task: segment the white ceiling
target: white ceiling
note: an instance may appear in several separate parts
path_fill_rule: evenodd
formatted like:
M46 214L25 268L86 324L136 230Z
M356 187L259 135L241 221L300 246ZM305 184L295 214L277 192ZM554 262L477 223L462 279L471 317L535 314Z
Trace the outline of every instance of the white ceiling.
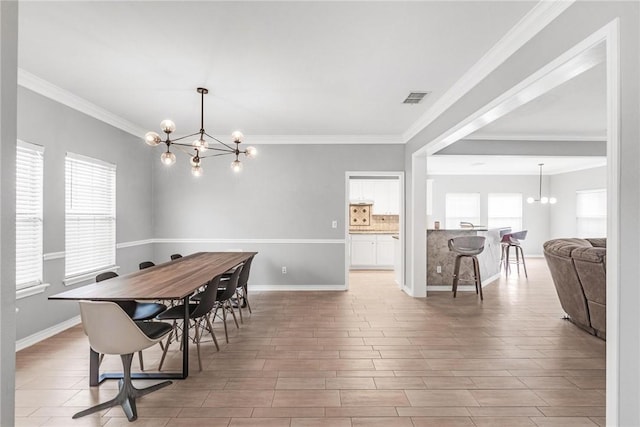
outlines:
M578 139L599 140L606 140L606 65L604 62L581 74L491 123L470 135L465 139L485 139L574 140Z
M250 143L251 135L401 135L450 87L534 6L535 2L267 2L28 2L20 3L19 66L26 71L144 128L158 130L161 119L171 118L177 123L177 135L194 132L199 128L199 100L195 87L204 86L211 90L205 101L205 125L209 133L224 135L241 128ZM414 89L432 92L421 105L402 105L403 98Z

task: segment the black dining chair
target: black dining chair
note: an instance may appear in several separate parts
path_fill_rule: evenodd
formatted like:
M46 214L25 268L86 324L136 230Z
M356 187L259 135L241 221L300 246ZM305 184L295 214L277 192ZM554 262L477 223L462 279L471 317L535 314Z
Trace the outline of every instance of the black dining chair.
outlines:
M197 348L199 369L202 371L202 365L200 351L201 335L200 330L204 329L208 330L211 335L217 350L219 351L219 346L213 330L211 322L208 316L216 304L216 297L220 280L220 276L216 276L207 284L205 290L200 295L201 297L199 303L189 304L189 319L193 322L194 338ZM157 316L157 320L173 320L173 325L172 332L170 332L164 347L163 353L157 370L161 370L170 344L175 330L176 340L178 340L177 333L177 321L184 319L184 313L185 307L183 303L172 307ZM182 324L182 333L187 333L191 328L187 325ZM203 328L202 322L206 322Z
M235 292L236 298L236 304L234 308L237 306L241 323L243 323L243 317L242 308L248 308L250 314L252 312L248 297L248 281L251 267L254 256L247 259L242 266ZM221 283L221 287L226 285L227 280L223 280Z
M155 266L155 263L154 263L150 261L144 261L139 264L139 270L141 270Z
M155 318L159 314L163 312L167 309L166 305L160 303L140 302L133 300L118 300L120 301L113 301L122 308L133 321L147 321ZM96 283L102 282L106 280L118 277L117 273L110 271L98 274L95 279ZM144 370L144 366L142 353L140 350L139 355L140 370ZM100 355L99 363L101 363L104 357L104 353Z
M224 325L225 337L227 344L229 341L228 336L227 321L226 323L227 312L231 313L237 328L239 328L232 302L231 300L235 294L238 285L239 277L245 265L243 265L236 268L227 282L226 280L226 286L224 289L220 289L217 293L215 307L213 311L213 320L214 322L216 317L221 318ZM218 317L218 310L222 308L222 317Z
M178 253L170 255L170 258L172 261L183 257L181 254Z

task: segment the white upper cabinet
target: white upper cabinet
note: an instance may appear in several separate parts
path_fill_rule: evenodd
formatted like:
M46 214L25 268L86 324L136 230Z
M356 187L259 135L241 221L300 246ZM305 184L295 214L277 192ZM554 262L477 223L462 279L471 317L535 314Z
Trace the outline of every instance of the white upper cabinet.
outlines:
M365 201L369 201L373 202L373 214L389 214L398 215L400 210L400 191L399 180L368 179L364 180L351 179L349 182L350 191L349 197L351 202Z

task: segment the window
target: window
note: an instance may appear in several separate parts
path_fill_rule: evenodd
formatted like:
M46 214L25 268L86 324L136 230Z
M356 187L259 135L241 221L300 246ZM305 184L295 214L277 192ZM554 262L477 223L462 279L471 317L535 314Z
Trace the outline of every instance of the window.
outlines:
M445 212L446 220L445 225L447 229L460 229L460 222L468 222L476 225L480 223L480 193L447 193L445 197Z
M65 163L66 172L65 219L65 275L66 279L92 274L98 271L107 269L115 265L115 233L116 169L114 165L94 159L67 152Z
M522 194L518 193L488 193L488 228L503 228L510 227L514 232L522 230L522 223L523 207Z
M576 229L578 237L606 237L606 224L607 220L606 215L606 189L598 189L596 190L576 191Z
M20 290L41 284L43 280L43 169L44 164L43 159L44 148L30 143L18 141L16 160L16 289Z

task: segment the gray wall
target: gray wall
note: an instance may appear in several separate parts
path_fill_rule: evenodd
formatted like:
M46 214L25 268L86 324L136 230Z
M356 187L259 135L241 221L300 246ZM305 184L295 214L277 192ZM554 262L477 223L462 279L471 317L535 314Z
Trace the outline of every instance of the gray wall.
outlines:
M231 160L228 156L203 160L204 176L197 178L192 177L187 157L179 152L176 164L168 169L159 162L160 148L154 151L154 196L155 238L170 240L156 245L155 258L157 262L166 261L170 253L177 252L188 253L199 250L245 249L259 252L252 265L252 286L283 286L344 285L345 191L345 171L398 171L403 169L404 145L266 145L257 147L259 151L257 159L243 159L244 169L240 174L234 174L229 167ZM330 228L333 220L338 220L338 229ZM287 266L287 275L281 274L281 266ZM199 242L192 239L205 239Z
M539 189L539 177L530 175L436 175L427 177L433 180L433 214L427 218L428 228L433 228L433 221L439 220L443 228L445 225L445 199L446 193L480 193L481 205L481 219L480 223L486 225L488 221L487 212L487 199L489 193L521 193L523 197L523 229L528 229L528 234L522 245L526 255L542 255L542 244L548 239L549 233L550 215L555 211L555 206L525 203L528 196L537 196ZM543 184L543 195L553 191L550 186L546 175Z
M608 168L604 167L597 168L550 176L550 186L554 195L558 200L556 205L550 218L550 238L572 237L576 237L576 192L582 190L589 190L606 188L607 182L606 173Z
M140 139L79 112L21 87L18 91L18 138L45 147L44 162L44 255L65 251L64 217L65 213L65 156L68 151L117 164L116 188L117 220L116 243L123 243L153 238L152 213L152 173L149 149ZM46 300L48 296L73 288L64 286L64 257L44 261L44 281L51 284L44 293L17 300L17 339L23 338L64 321L78 314L77 303ZM150 258L154 252L151 244L117 249L117 263L121 266L120 275L136 270L138 262ZM81 286L89 281L73 286Z

